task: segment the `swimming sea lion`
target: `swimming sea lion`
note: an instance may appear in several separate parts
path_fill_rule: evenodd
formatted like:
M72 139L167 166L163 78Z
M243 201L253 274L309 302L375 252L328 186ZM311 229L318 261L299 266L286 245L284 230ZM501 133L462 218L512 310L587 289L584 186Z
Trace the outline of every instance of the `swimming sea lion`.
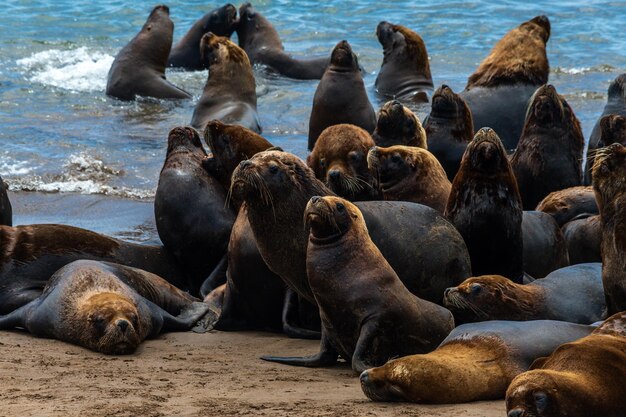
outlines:
M569 260L571 265L592 262L602 262L601 250L602 230L601 219L599 215L596 215L582 218L578 218L567 223L561 228L568 248Z
M600 132L600 138L593 149L590 144L587 154L587 160L585 170L585 184L591 184L591 169L593 166L595 155L595 151L599 148L605 147L617 142L626 146L626 108L625 110L625 116L619 115L610 115L604 116L599 120ZM626 74L624 74L624 78L626 79Z
M375 87L378 94L387 97L403 101L422 102L428 102L433 90L433 84L427 51L424 41L418 34L403 26L391 24L384 21L378 24L376 34L380 43L383 47L384 58L375 82ZM380 146L390 146L384 144Z
M110 263L80 260L70 263L55 273L49 280L41 296L11 313L0 317L0 329L24 328L35 336L58 339L106 354L132 354L142 341L166 331L182 331L191 329L198 320L209 311L209 306L179 290L158 276L142 270Z
M376 124L376 114L368 98L360 71L357 57L352 51L349 43L345 40L338 43L333 50L331 57L331 61L319 83L315 92L309 123L308 144L308 149L312 150L317 139L323 130L330 126L343 123L353 124L364 129L369 133L374 131Z
M12 207L7 193L8 189L8 186L0 176L0 225L12 226Z
M449 311L433 303L420 299L408 291L376 246L370 239L364 218L358 208L346 200L334 196L320 197L314 196L308 203L303 217L310 230L306 261L309 284L319 308L322 321L322 337L319 353L308 357L261 357L266 360L292 365L313 367L333 365L339 355L349 362L355 372L359 373L373 366L380 366L393 357L432 351L454 328L454 322Z
M200 45L203 63L208 67L208 78L201 97L195 107L190 125L202 132L210 120L220 120L225 123L241 125L258 133L262 132L257 112L257 101L255 79L250 62L245 52L227 38L208 33L203 36Z
M549 194L537 205L536 210L544 212L551 215L556 220L560 227L580 216L593 215L599 213L592 186L576 186L553 192Z
M160 4L154 8L141 30L117 55L109 71L107 79L106 94L124 100L133 100L137 96L151 97L169 99L185 99L192 98L190 94L167 81L165 75L165 70L172 43L172 37L174 25L169 16L169 7Z
M427 149L426 134L418 117L409 109L396 100L392 100L385 103L378 112L377 118L376 127L372 135L373 139L377 146L386 147L397 145L414 146Z

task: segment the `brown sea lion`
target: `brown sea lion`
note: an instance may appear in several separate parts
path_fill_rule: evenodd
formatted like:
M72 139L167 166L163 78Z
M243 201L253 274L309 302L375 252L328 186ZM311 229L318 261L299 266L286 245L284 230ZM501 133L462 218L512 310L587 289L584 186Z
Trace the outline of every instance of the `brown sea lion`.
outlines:
M392 360L380 367L367 370L360 375L361 386L365 395L374 401L407 401L421 403L458 403L503 398L510 381L530 366L535 359L549 354L560 345L588 335L595 327L557 321L540 320L527 322L495 321L465 324L455 328L436 350L430 353L414 355Z
M368 166L377 180L384 200L401 201L410 201L431 207L443 214L451 189L451 185L442 166L430 152L422 148L403 146L393 146L386 148L372 147L367 155Z
M428 102L434 88L430 68L427 50L423 39L415 32L403 26L382 21L377 26L376 35L383 48L383 61L375 82L375 87L378 94L382 96L403 101L418 102Z
M454 321L449 311L433 303L420 299L408 291L369 236L365 221L359 209L347 200L332 196L322 197L314 196L308 203L304 213L304 219L310 230L306 261L308 281L320 311L322 322L322 337L319 354L306 357L261 357L266 360L292 365L313 367L333 365L339 355L348 361L355 372L359 373L373 366L380 366L393 357L432 351L454 328Z
M576 186L553 192L549 194L537 205L536 210L544 212L551 215L556 220L560 227L580 216L594 215L599 213L592 186Z
M609 315L626 310L626 258L624 254L626 250L626 184L624 180L626 176L626 147L620 144L613 144L608 147L602 149L597 152L592 172L593 180L593 186L600 211L602 230L601 250L603 269L603 282Z
M348 42L344 40L338 43L333 50L330 63L319 83L315 92L312 109L309 121L308 149L312 150L317 139L323 130L330 126L343 123L353 124L364 129L369 133L374 131L376 124L376 114L368 98L359 68L358 60Z
M204 130L208 122L212 120L220 120L225 123L241 125L261 134L261 127L257 112L257 101L255 79L250 62L245 52L227 38L208 33L203 36L200 44L203 63L208 67L208 78L201 97L195 106L191 122L192 126L200 131Z
M546 50L546 44L550 36L550 22L546 16L537 16L507 33L494 47L487 58L481 62L478 68L469 78L465 90L459 94L467 103L471 110L475 129L488 126L494 129L501 138L506 149L510 150L516 147L523 127L528 101L538 87L548 82L549 66Z
M8 186L6 182L0 177L0 225L12 226L12 207L8 195Z
M600 130L600 139L594 148L589 147L587 154L587 160L585 170L585 184L591 184L591 170L593 166L595 155L595 151L599 148L605 147L614 143L619 143L626 146L626 117L621 115L608 115L603 117L599 120ZM626 79L626 74L624 76Z
M111 263L81 260L73 262L63 267L52 276L39 297L11 313L0 317L0 329L24 328L35 336L58 339L106 354L132 354L143 340L167 331L183 331L191 329L202 316L209 312L209 306L179 290L158 276L142 270Z
M351 201L378 200L380 196L374 178L368 169L367 155L369 149L375 145L370 134L360 127L348 124L338 124L326 128L319 136L311 153L307 159L307 164L313 171L316 177L336 194Z
M592 262L602 262L601 251L602 230L601 219L599 215L578 218L567 223L561 228L568 248L569 260L571 265Z
M474 128L471 111L461 96L453 92L451 88L444 84L436 90L433 96L431 111L424 123L424 127L430 152L437 157L447 174L451 182L458 171L464 151L474 135Z
M141 30L117 55L109 71L107 79L106 94L124 100L133 100L137 96L171 99L185 99L192 98L190 94L167 81L165 75L165 70L172 43L174 25L169 16L169 7L160 4L154 8Z
M376 128L372 134L372 137L377 146L386 147L396 145L415 146L427 149L426 134L418 117L408 108L404 106L397 100L393 100L385 103L378 112Z
M165 161L161 171L155 196L154 209L156 225L159 236L165 247L174 255L185 272L189 281L186 287L194 294L198 294L201 285L225 254L230 234L236 215L231 208L226 206L226 189L202 167L207 156L197 132L192 127L176 127L170 131Z
M296 59L285 53L278 32L266 18L253 8L250 3L245 3L239 8L240 20L237 29L239 46L245 50L253 64L261 64L266 66L269 70L294 79L321 79L329 63L329 57L324 57L309 59Z
M226 4L207 13L193 24L186 34L181 38L177 44L172 47L167 63L168 67L172 67L181 68L187 70L200 70L204 69L201 57L201 51L200 46L203 35L210 32L216 35L230 37L235 30L238 23L237 16L237 9L231 4Z
M186 280L174 257L162 247L136 244L125 242L83 229L64 225L40 224L27 226L0 226L0 314L5 314L31 301L40 295L49 278L59 269L71 262L82 259L109 261L145 270L158 275L177 287L185 289Z
M526 285L517 284L504 277L497 275L488 275L469 278L458 286L446 290L444 297L444 305L454 313L456 323L462 323L491 320L507 320L520 321L546 319L564 321L583 324L590 324L606 318L606 307L601 277L602 267L600 263L591 263L565 267L551 273L543 279L538 279Z
M626 397L624 393L624 382L626 378L626 311L614 315L608 319L590 335L579 340L560 345L549 357L537 359L531 366L531 370L516 377L511 383L506 392L507 417L557 417L561 416L574 417L600 416L605 417L623 417L626 407Z
M445 216L459 231L463 237L468 248L474 275L499 274L521 284L524 273L523 263L522 205L516 182L504 148L495 131L489 128L482 128L476 134L473 140L469 143L463 156L459 170L452 183L452 187L445 212Z
M558 94L552 85L546 85L539 88L531 98L523 130L517 148L511 158L511 165L517 180L523 204L525 210L533 210L542 199L552 192L582 184L582 170L581 163L583 156L584 140L580 124L573 111L564 98Z

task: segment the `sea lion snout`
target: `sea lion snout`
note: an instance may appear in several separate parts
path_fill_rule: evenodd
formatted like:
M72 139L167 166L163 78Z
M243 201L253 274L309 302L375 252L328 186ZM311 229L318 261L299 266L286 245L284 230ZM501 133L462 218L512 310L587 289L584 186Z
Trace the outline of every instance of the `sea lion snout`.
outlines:
M523 417L524 413L524 410L518 408L516 409L511 410L507 413L507 417Z
M116 325L122 333L126 333L127 329L129 328L130 324L127 320L123 319L120 319L116 321Z

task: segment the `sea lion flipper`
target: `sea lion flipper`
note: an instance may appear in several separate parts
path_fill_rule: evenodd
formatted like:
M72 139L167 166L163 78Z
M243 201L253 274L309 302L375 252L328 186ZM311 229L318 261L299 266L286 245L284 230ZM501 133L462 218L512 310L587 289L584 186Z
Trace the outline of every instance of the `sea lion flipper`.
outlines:
M324 336L324 332L322 329L322 337L320 345L320 350L317 354L301 357L286 357L266 356L262 356L261 359L272 362L280 363L294 366L313 367L320 367L329 366L335 364L339 355L335 349L331 346L328 338Z
M172 331L188 331L202 319L207 313L214 314L211 310L208 304L201 302L194 302L182 310L178 316L173 316L155 305L153 305L162 311L163 324L161 328L161 332Z
M222 285L226 282L226 273L228 265L228 258L226 253L224 255L208 278L202 283L200 290L200 294L203 299L212 291Z
M376 322L368 321L361 329L359 337L357 341L355 350L352 357L351 365L352 369L360 375L363 371L381 365L377 363L372 363L371 358L379 358L382 356L376 347L378 345L374 339L380 336L380 331Z
M33 304L32 302L0 317L0 329L4 330L8 330L16 328L26 328L26 319L29 314Z
M290 289L287 289L282 313L282 325L284 333L291 338L314 339L320 339L321 333L317 331L308 329L301 327L297 324L297 320L299 312L299 308L298 307L299 301L297 293Z

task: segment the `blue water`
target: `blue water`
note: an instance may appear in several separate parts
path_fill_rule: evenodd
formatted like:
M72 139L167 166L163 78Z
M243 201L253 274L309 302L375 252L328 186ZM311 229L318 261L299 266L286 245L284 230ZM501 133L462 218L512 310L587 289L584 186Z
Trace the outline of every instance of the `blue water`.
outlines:
M0 172L14 191L32 190L90 193L149 199L153 197L165 153L167 133L173 127L190 122L195 100L177 103L148 100L126 103L104 96L107 72L114 56L139 30L155 3L143 1L86 2L70 0L44 1L4 0L0 23ZM623 33L626 16L626 3L612 2L575 1L546 5L533 5L522 2L490 1L459 3L428 1L315 1L262 1L254 5L276 25L287 50L297 56L328 54L337 41L348 39L366 71L365 80L371 100L376 108L382 104L374 94L373 84L382 59L382 50L375 36L376 25L381 19L402 24L421 34L427 44L435 86L445 83L457 91L462 90L468 77L502 35L522 22L539 14L546 14L552 22L552 35L547 47L551 68L550 80L569 101L580 120L587 136L604 106L608 84L617 75L626 71L626 38ZM266 76L257 69L258 108L265 135L271 142L304 157L309 113L317 81L300 81ZM220 3L172 1L168 3L175 26L174 41L178 40L197 18ZM199 98L207 73L167 71L167 78Z

